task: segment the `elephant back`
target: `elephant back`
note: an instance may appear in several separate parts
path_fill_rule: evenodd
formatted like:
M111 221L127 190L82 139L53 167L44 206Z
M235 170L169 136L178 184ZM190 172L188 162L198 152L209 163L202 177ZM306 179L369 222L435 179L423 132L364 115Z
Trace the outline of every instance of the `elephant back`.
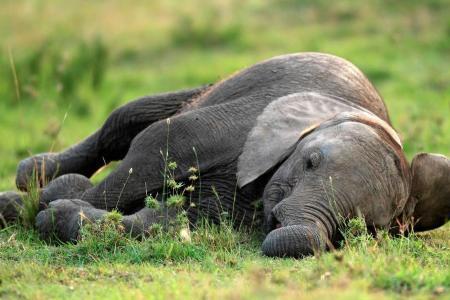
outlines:
M385 121L390 122L386 107L380 95L362 72L355 66L346 60L332 55L319 53L298 53L274 57L245 69L213 85L210 89L195 100L195 107L202 107L220 104L244 97L253 101L261 101L269 103L283 96L295 93L308 92L314 92L349 101L370 111Z

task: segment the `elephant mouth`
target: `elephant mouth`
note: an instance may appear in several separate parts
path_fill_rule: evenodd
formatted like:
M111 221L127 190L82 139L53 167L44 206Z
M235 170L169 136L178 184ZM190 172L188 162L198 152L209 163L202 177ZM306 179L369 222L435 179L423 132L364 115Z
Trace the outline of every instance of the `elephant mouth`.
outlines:
M274 213L275 212L271 212L267 220L267 233L268 233L279 228L284 227L283 222L278 219Z

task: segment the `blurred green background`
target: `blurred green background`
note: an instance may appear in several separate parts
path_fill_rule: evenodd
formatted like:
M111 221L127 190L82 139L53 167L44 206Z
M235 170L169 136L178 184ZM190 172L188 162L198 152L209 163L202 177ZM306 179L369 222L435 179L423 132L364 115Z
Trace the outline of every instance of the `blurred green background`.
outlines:
M369 77L386 101L395 127L403 138L405 150L409 159L418 151L437 152L450 156L450 0L325 1L317 0L248 0L124 1L0 0L0 191L14 189L15 168L19 160L35 153L60 150L77 142L99 127L114 108L140 96L216 82L245 67L275 55L304 51L328 52L345 58L354 63ZM53 247L42 242L33 231L15 228L0 230L0 297L44 299L55 298L157 299L170 298L285 299L304 297L311 299L425 299L447 297L450 290L449 259L449 225L418 237L369 239L365 236L357 237L340 250L302 260L272 259L260 256L260 243L225 240L227 247L217 250L219 234L208 236L205 258L198 261L188 256L179 262L173 261L169 255L160 261L137 259L153 241L139 243L129 242L124 251L111 250L110 256L99 260L95 257L96 247L79 257L83 244ZM84 265L82 260L85 256L94 262Z
M202 1L198 0L186 1L36 1L1 0L0 5L0 40L2 52L0 62L0 189L13 189L16 163L27 155L50 150L57 151L78 141L100 126L110 112L116 107L139 96L184 88L217 81L240 69L272 56L291 52L310 51L328 52L346 58L358 66L370 79L386 100L394 125L404 139L406 152L410 159L418 151L440 152L450 156L450 2L446 0L420 1L297 1L293 0L267 1Z

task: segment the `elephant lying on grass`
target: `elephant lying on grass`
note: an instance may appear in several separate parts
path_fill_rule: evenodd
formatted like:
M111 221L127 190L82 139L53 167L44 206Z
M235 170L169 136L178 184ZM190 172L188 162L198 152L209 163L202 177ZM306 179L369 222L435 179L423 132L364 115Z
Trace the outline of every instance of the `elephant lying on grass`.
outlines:
M263 221L267 234L262 246L263 253L269 256L286 256L301 257L329 247L339 239L340 228L347 219L363 215L368 226L398 232L407 227L416 231L428 230L441 226L450 218L450 160L442 155L419 153L409 165L404 155L400 138L391 126L385 104L367 78L352 64L338 57L316 53L302 53L275 57L248 68L216 84L183 91L139 98L115 110L100 129L81 142L62 152L40 154L21 161L17 171L17 187L25 192L35 171L43 187L40 193L40 211L36 219L36 227L44 238L55 236L64 241L76 241L80 225L80 211L87 219L98 220L109 210L117 209L124 214L124 227L134 235L142 234L149 225L163 221L166 215L144 205L145 196L153 195L160 200L165 191L167 158L178 163L173 175L176 181L190 184L190 167L195 166L199 171L192 198L195 203L187 209L189 221L193 223L202 215L216 222L226 210L237 224L251 224L255 219ZM0 195L0 206L6 221L15 219L21 200L19 191ZM106 163L122 159L119 166L99 184L93 186L88 178ZM263 211L258 211L253 204L256 199L262 199Z

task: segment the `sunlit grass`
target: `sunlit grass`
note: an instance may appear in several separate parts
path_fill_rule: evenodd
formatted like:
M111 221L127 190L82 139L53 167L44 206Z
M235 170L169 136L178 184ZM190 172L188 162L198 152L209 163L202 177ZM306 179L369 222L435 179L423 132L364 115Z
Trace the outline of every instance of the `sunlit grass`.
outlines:
M68 293L75 297L106 297L105 288L101 286L106 283L112 295L118 294L131 298L136 293L157 289L156 299L176 295L180 298L188 297L195 298L206 295L217 298L234 295L245 295L252 298L277 295L282 298L302 295L308 299L336 293L361 297L382 296L389 297L395 294L410 298L421 298L427 295L441 295L449 290L449 272L435 270L448 268L449 262L448 252L450 245L448 239L434 239L422 235L397 238L389 237L385 232L379 232L375 238L366 232L353 233L362 229L354 224L344 232L345 238L342 249L301 260L285 259L271 259L261 256L259 248L260 237L234 231L225 224L221 226L200 224L188 243L175 235L163 234L139 241L129 238L120 228L114 217L84 228L79 244L54 246L47 245L40 241L34 232L17 227L8 228L0 231L0 275L3 281L0 291L5 296L31 296L42 295L54 297ZM87 287L93 285L99 288L87 291ZM40 283L45 283L48 288L40 289ZM446 231L442 229L437 232L437 236ZM184 294L176 294L170 287Z

